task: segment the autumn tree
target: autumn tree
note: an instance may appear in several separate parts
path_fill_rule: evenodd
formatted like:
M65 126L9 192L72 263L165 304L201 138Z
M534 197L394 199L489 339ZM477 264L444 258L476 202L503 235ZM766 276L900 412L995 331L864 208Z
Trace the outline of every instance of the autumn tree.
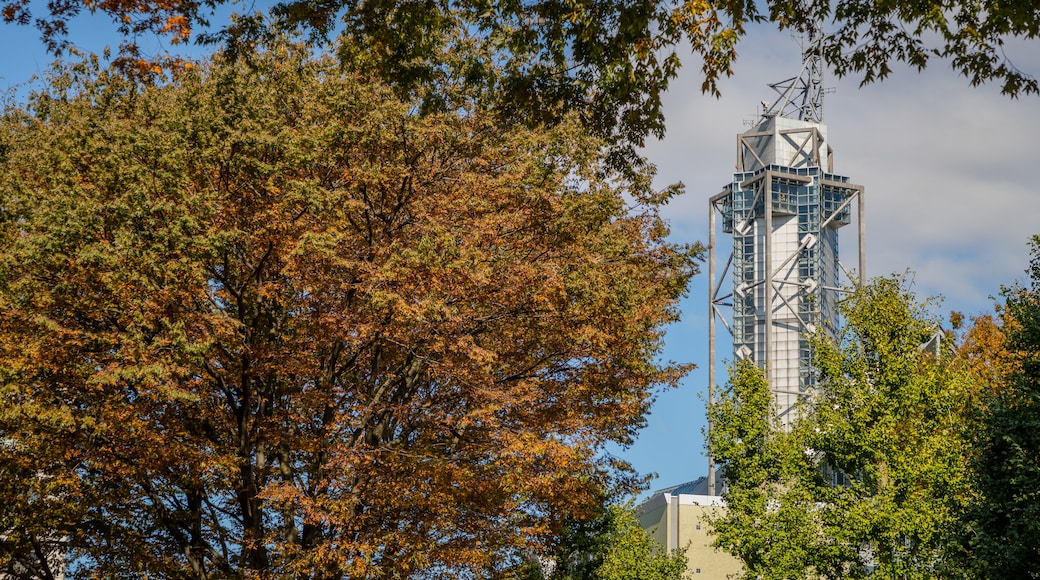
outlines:
M219 58L162 86L143 86L88 62L58 71L49 88L32 96L28 108L5 110L0 131L0 470L0 533L7 543L0 560L9 570L39 570L38 542L61 539L76 573L100 577L267 578L402 578L491 576L552 543L565 518L594 513L610 489L626 489L626 467L604 453L605 444L627 444L644 421L655 389L675 384L686 368L658 361L663 325L673 320L700 248L667 243L648 174L618 176L603 167L600 143L571 119L543 131L508 124L476 107L421 115L378 79L279 44L235 63Z
M956 342L958 364L962 364L974 377L977 386L973 395L977 397L980 408L991 402L998 392L1002 390L1005 378L1013 373L1018 363L1018 358L1008 347L1008 330L1014 323L1010 318L1007 310L1002 304L996 304L993 314L982 314L971 317L965 325L963 314L955 312L950 316L955 330L960 332Z
M472 94L492 102L496 113L510 119L537 123L556 122L575 111L585 126L612 146L612 163L621 168L641 164L637 149L648 135L660 136L665 128L660 98L681 66L678 48L690 46L703 75L703 90L718 94L717 79L731 73L739 42L753 24L768 21L792 30L804 30L820 21L828 32L824 53L838 75L854 75L866 82L885 78L897 61L921 69L937 58L946 61L973 84L994 81L1010 96L1038 92L1035 71L1021 71L1007 58L1004 46L1009 39L1035 39L1040 33L1040 7L1002 1L885 3L856 0L773 0L764 4L740 0L663 2L656 0L505 1L469 0L422 1L282 0L266 4L267 12L251 12L254 5L225 0L65 1L36 5L30 0L0 0L0 13L7 22L36 26L48 48L59 54L67 46L76 16L84 12L107 15L123 36L120 61L149 70L155 55L142 54L136 40L143 34L158 34L177 43L193 39L247 49L271 31L304 30L319 40L342 34L336 44L344 61L361 63L364 73L377 75L401 96L424 95L424 107L434 110L452 109L445 86L466 86ZM217 15L235 10L246 11L226 21Z
M973 472L978 496L966 512L963 524L963 558L973 578L1031 578L1040 576L1040 461L1040 236L1032 239L1032 259L1028 270L1030 285L1012 285L1003 290L1005 316L988 343L997 345L978 358L988 364L980 365L987 372L982 376L997 386L988 392L974 439Z
M749 363L739 365L718 404L711 408L710 450L725 474L728 511L713 522L717 545L743 560L748 577L775 578L935 578L954 571L954 528L963 506L971 496L966 421L972 414L969 397L963 396L973 388L971 375L953 361L948 337L937 351L920 347L935 335L938 325L899 278L876 280L842 302L840 309L846 326L836 341L822 333L813 338L819 389L806 400L799 419L785 428L776 422L763 372Z

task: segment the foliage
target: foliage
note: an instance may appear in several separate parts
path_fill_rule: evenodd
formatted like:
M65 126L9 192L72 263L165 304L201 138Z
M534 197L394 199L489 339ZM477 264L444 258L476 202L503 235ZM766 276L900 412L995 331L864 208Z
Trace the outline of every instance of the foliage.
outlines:
M1040 235L1032 239L1032 258L1028 272L1031 279L1030 287L1018 285L1003 289L1006 315L999 329L1003 336L1002 349L993 349L987 360L996 362L988 366L1000 370L998 387L991 395L980 420L973 465L979 497L965 513L963 535L966 561L973 576L979 578L1040 578Z
M534 123L557 122L569 111L578 113L586 127L611 144L615 167L641 165L637 149L648 135L660 136L665 129L660 99L682 64L676 48L689 45L701 66L704 91L718 95L718 79L731 73L739 42L753 24L768 20L784 28L803 30L817 22L828 23L827 59L839 75L858 75L864 83L885 78L897 60L922 69L933 58L946 59L973 84L996 81L1009 96L1038 92L1036 76L1019 70L1005 56L1002 45L1011 38L1035 39L1040 31L1040 7L996 0L900 3L857 0L773 0L763 5L741 0L663 2L654 0L543 0L490 2L486 0L377 0L362 2L351 0L282 0L271 4L269 13L248 13L253 5L229 0L69 1L47 3L47 9L34 12L32 0L0 0L0 13L7 22L36 25L49 49L60 54L67 45L70 22L83 11L108 15L127 40L122 44L121 61L148 73L152 64L141 56L136 38L153 32L178 43L194 38L230 47L247 47L272 30L308 30L316 40L343 32L339 48L347 62L360 61L366 74L376 74L401 95L424 94L426 107L445 107L443 87L467 86L469 91L493 103L499 115ZM238 6L248 12L211 26L208 20L217 8L228 11Z
M808 577L810 570L825 571L833 561L851 557L828 533L836 510L818 502L829 490L816 461L800 446L807 437L807 422L795 426L792 432L785 432L775 418L768 386L762 371L748 360L734 366L729 383L709 411L713 427L708 437L711 452L725 480L723 494L728 510L712 518L711 526L716 537L714 545L731 553L743 563L747 578L780 579Z
M570 521L552 558L545 559L530 577L549 580L681 580L686 569L685 548L666 551L639 525L634 507L630 504L606 506L595 518Z
M658 388L675 384L687 368L658 362L663 325L673 320L700 248L671 245L648 193L650 175L623 181L603 169L599 143L570 120L550 130L527 130L473 108L423 115L377 80L278 45L252 56L250 66L218 59L164 86L143 86L87 62L61 72L26 110L6 110L0 136L0 433L0 527L12 545L0 557L34 559L33 541L62 537L80 573L101 577L185 577L408 578L489 575L550 544L566 517L583 517L607 500L604 490L627 484L625 466L603 455L605 444L630 442Z
M968 326L963 331L957 345L957 357L959 364L964 364L975 379L977 386L975 395L978 399L976 406L984 407L1002 388L1006 377L1013 372L1018 363L1017 357L1008 348L1006 328L1014 323L1009 317L1006 309L999 305L994 314L985 314L972 317ZM954 321L960 313L954 313ZM955 330L959 330L959 325L955 325Z
M612 506L608 515L610 522L608 537L608 546L596 571L596 577L600 580L679 580L685 571L686 567L685 549L678 548L669 553L662 550L655 540L639 525L633 510Z
M821 333L813 338L819 389L801 410L801 416L786 429L776 423L763 373L750 364L739 365L719 402L711 410L710 450L725 474L728 511L715 521L716 544L743 560L748 577L777 578L852 578L872 575L887 578L932 578L943 574L950 559L950 531L962 505L970 497L963 419L972 413L963 394L972 387L968 374L952 363L948 339L936 355L919 348L938 328L898 278L876 280L841 303L841 313L847 324L837 343Z

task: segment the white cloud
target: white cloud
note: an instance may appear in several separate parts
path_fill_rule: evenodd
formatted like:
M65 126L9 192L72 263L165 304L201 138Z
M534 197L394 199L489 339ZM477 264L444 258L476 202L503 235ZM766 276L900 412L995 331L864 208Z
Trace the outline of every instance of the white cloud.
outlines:
M922 73L898 67L887 81L859 88L856 79L829 79L837 91L826 96L826 120L835 154L835 171L866 187L867 261L870 276L913 269L921 295L944 294L949 304L970 312L990 309L986 297L995 294L1000 284L1012 282L1026 268L1028 236L1040 232L1040 187L1035 173L1040 162L1040 98L1031 95L1012 101L995 86L973 87L937 60ZM788 34L762 28L742 44L735 76L722 82L723 97L719 100L699 94L699 70L690 62L665 99L669 133L664 141L647 144L646 153L658 165L660 184L683 180L689 193L670 205L666 213L679 240L707 239L707 200L727 182L735 162L736 134L745 129L743 121L754 117L759 102L772 96L767 84L797 73L800 48ZM1020 67L1040 73L1040 51L1027 52L1018 46ZM853 232L842 230L845 246L854 249Z
M835 156L835 171L866 187L867 271L872 276L912 270L918 297L945 296L939 316L955 308L969 314L992 311L989 297L998 294L1000 286L1021 279L1028 262L1027 240L1040 229L1040 96L1024 96L1015 101L999 94L999 86L972 87L939 60L922 73L898 67L887 81L859 88L857 79L827 79L837 92L826 95L825 116ZM793 76L800 65L799 45L788 34L761 27L742 43L734 77L723 80L721 100L701 95L698 63L688 62L664 101L669 133L663 141L648 143L645 152L658 166L660 184L682 181L687 185L687 194L665 209L677 241L707 241L708 199L730 180L736 158L736 136L757 111L760 101L773 95L767 84ZM692 283L690 299L684 303L685 321L668 334L668 357L700 364L678 393L662 396L636 446L623 454L642 472L660 472L659 488L705 474L701 428L705 421L702 397L707 385L707 284L705 271ZM1013 47L1016 66L1040 75L1040 50L1017 41ZM851 227L841 230L842 248L855 251L855 234ZM720 329L719 357L729 359L729 337Z

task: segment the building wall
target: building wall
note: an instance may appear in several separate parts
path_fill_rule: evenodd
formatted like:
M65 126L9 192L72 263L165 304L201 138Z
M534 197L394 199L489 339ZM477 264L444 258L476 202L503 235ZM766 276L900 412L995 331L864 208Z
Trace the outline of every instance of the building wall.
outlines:
M765 370L775 399L775 412L782 424L787 424L802 398L816 386L809 337L819 328L833 336L837 321L837 299L840 285L838 258L838 229L850 223L850 203L862 188L848 183L848 178L826 173L818 166L800 167L771 165L757 171L735 173L732 182L726 186L716 207L723 216L723 232L730 233L733 239L731 292L733 353L736 360L750 359ZM766 140L775 145L784 141L767 137L747 137L745 141Z
M690 580L723 580L741 572L742 566L736 558L710 546L713 540L705 517L725 508L721 498L703 495L657 493L640 506L639 523L665 548L669 550L686 546L687 566L686 578Z
M765 319L755 320L758 327L754 352L756 361L761 367L770 364L769 374L770 384L776 394L778 410L785 410L797 405L800 382L799 349L804 330L801 326L795 310L804 297L799 284L799 260L791 260L778 272L774 272L774 283L771 305L773 327L770 352L765 352ZM798 216L776 214L773 218L771 262L773 268L779 268L789 257L798 253L800 242ZM766 242L765 219L756 219L755 223L756 247L760 250L756 253L754 280L767 280L765 253ZM763 313L765 309L765 284L755 287L755 298L756 310Z

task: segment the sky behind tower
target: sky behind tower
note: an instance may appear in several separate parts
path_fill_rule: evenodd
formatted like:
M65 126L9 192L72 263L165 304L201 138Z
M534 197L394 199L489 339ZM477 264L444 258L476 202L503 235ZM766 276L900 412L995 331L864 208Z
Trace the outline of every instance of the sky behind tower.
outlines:
M1035 175L1040 162L1040 96L1009 99L995 86L972 87L937 60L923 74L898 66L887 81L860 88L856 79L828 79L824 115L834 153L834 171L865 187L868 277L911 271L918 297L944 296L935 312L944 317L953 309L969 314L989 312L1001 286L1022 278L1028 262L1028 238L1040 232L1040 186ZM775 96L766 84L792 77L801 69L799 40L768 25L757 25L740 45L734 76L720 82L720 100L700 94L699 64L685 53L686 66L666 96L667 138L647 143L645 154L658 165L658 184L685 182L688 192L665 209L675 241L707 241L708 199L730 181L736 160L736 138L758 114L760 102ZM642 473L658 473L653 489L692 480L706 473L703 435L707 384L707 267L694 280L683 306L683 320L669 330L664 358L698 364L679 389L661 394L635 446L615 452ZM0 92L23 89L30 76L44 72L50 62L33 28L0 26ZM72 29L72 38L88 51L119 44L99 18L95 25L89 21ZM1040 46L1013 42L1004 49L1017 67L1034 75L1040 74ZM855 251L855 233L852 226L839 230L842 248ZM722 328L718 334L720 358L730 359L730 338ZM855 266L856 260L846 254L843 262Z
M966 79L951 71L948 64L937 60L922 73L897 65L890 79L860 88L857 79L826 77L824 120L834 155L834 171L865 187L866 259L868 277L910 272L918 298L941 297L933 311L944 319L952 309L971 315L991 312L1001 287L1025 278L1029 237L1040 232L1040 185L1035 174L1040 162L1040 96L1024 96L1016 100L1000 94L998 86L971 87ZM740 46L734 76L721 82L721 100L700 94L697 67L688 64L664 100L668 131L665 139L648 143L644 153L657 164L660 185L682 180L688 192L665 210L676 241L708 241L708 199L730 181L736 163L737 137L757 115L762 101L776 98L768 84L797 75L802 61L799 39L766 25L754 27ZM704 432L707 389L708 284L706 263L683 305L683 319L667 335L665 358L698 364L679 389L660 394L645 429L632 448L618 452L642 473L658 473L653 490L705 476ZM1022 71L1040 75L1040 45L1012 42L1005 50ZM855 225L839 230L843 264L857 266ZM732 360L731 336L721 327L717 333L719 359ZM720 262L728 256L728 238L722 237L718 251ZM716 382L726 381L722 366Z

